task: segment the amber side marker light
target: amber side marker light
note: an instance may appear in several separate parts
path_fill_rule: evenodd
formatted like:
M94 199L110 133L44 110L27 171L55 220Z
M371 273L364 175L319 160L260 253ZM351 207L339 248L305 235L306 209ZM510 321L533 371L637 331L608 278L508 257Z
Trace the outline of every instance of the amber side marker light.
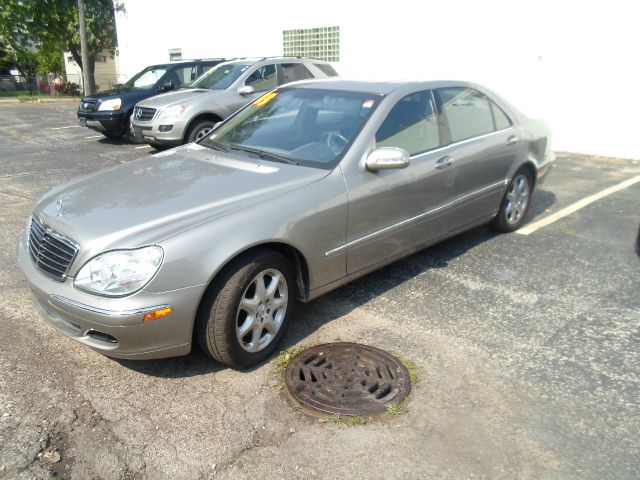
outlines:
M154 320L168 316L172 313L172 306L163 308L151 311L145 313L143 320L146 322Z
M268 93L257 99L253 104L257 107L261 107L272 100L274 98L278 95L278 92L273 91Z

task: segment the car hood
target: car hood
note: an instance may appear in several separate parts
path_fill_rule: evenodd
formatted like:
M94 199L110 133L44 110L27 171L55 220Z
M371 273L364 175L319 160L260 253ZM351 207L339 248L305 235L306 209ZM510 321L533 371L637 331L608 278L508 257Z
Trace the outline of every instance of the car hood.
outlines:
M95 93L81 98L81 103L89 100L106 100L112 98L121 97L130 95L134 96L135 95L145 94L152 91L152 87L141 89L124 88L112 89Z
M176 105L183 105L199 99L205 94L208 98L215 98L215 96L224 95L226 90L191 89L184 89L158 95L144 100L138 103L137 106L148 108L153 108L157 109L170 107Z
M190 144L109 169L59 186L47 193L37 204L34 211L45 223L74 240L80 245L83 260L112 248L134 248L142 245L155 243L195 226L276 196L282 195L327 176L328 171L293 165L276 163L239 156L223 154L195 144Z

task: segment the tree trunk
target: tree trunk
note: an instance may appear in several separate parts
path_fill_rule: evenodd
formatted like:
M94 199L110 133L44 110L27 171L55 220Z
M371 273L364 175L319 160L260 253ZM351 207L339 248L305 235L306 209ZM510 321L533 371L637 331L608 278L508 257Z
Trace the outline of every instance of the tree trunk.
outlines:
M91 91L95 93L95 57L90 55L89 60L89 69L88 73L89 81L91 85ZM73 57L75 62L79 65L84 76L84 68L82 63L82 59L79 52L77 48L70 47L70 51ZM83 84L84 92L88 91Z

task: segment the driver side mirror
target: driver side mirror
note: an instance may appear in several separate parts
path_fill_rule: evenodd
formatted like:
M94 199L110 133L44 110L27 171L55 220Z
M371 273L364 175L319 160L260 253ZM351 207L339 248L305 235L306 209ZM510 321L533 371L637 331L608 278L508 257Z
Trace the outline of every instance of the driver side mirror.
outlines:
M367 156L365 163L366 168L371 171L375 171L383 169L395 169L406 168L410 162L410 155L406 150L393 147L382 147L374 150Z
M175 86L170 80L169 82L165 82L161 87L161 91L165 92L168 91L172 90L176 87Z
M255 93L255 89L251 86L248 86L246 85L238 89L238 94L245 96Z

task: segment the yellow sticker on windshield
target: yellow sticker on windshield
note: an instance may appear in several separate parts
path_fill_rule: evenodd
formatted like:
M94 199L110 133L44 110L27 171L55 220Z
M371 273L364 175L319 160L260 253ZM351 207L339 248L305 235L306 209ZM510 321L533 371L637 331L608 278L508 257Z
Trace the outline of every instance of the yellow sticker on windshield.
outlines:
M262 107L263 106L267 103L269 102L278 95L278 92L273 91L264 95L258 99L254 102L254 106L258 107Z

